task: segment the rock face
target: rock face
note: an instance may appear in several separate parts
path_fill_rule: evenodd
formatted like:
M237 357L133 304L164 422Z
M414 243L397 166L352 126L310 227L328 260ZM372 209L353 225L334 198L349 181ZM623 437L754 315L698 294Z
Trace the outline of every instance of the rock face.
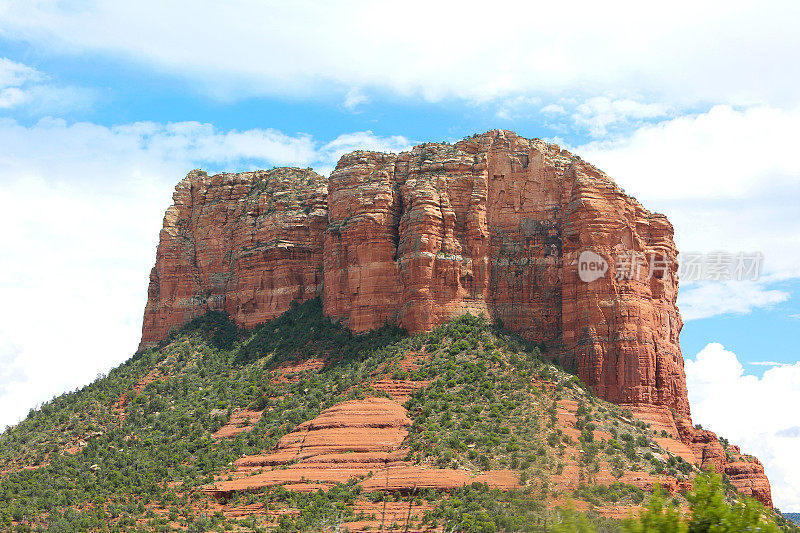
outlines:
M689 412L678 336L682 324L675 304L677 285L672 227L663 215L652 214L623 192L602 172L558 147L505 132L493 132L453 144L425 144L398 155L357 152L344 156L329 179L329 220L324 249L324 310L358 332L377 327L389 319L413 332L424 331L465 312L488 315L528 338L560 348L566 364L576 366L581 377L602 397L620 403L664 406L685 417ZM580 280L577 260L584 249L593 251L611 264L608 275L589 283ZM638 263L638 273L615 280L619 258L630 256ZM649 259L668 265L649 277Z
M145 348L166 337L170 329L210 310L226 311L240 325L250 327L283 313L293 300L302 301L319 295L322 289L322 268L323 234L328 224L325 178L309 170L284 169L210 176L196 169L176 186L172 205L165 214L155 265L151 272L141 346Z
M605 173L557 146L496 130L451 144L423 144L399 155L360 151L343 156L328 181L309 170L289 169L211 176L195 170L177 185L173 205L166 212L144 318L142 349L165 337L169 329L211 309L227 311L238 324L250 327L284 312L292 301L322 296L325 313L356 331L365 331L393 321L412 333L427 330L465 312L484 314L533 341L545 343L564 366L575 368L583 381L600 397L629 407L640 416L657 421L692 449L698 462L725 471L725 455L714 436L697 434L691 424L679 338L682 322L675 303L678 287L672 227L665 216L649 212L620 189ZM608 267L605 274L589 282L580 273L587 253ZM769 486L759 492L762 501L769 502Z
M678 425L681 437L695 453L697 463L704 469L711 469L718 473L726 475L734 487L742 494L753 497L772 508L771 488L762 464L758 459L750 455L742 454L738 446L729 445L719 439L716 434L711 431ZM685 424L686 420L680 421Z
M764 472L763 465L756 459L749 456L740 456L739 460L735 460L725 465L725 473L740 493L750 496L772 507L771 490L769 482Z

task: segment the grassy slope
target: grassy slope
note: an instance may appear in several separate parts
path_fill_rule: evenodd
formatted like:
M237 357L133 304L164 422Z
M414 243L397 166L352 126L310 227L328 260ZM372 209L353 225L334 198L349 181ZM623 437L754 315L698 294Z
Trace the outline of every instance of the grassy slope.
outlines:
M392 326L357 336L325 319L318 301L312 300L249 332L238 330L221 314L209 314L184 327L160 347L141 353L85 388L54 399L0 438L0 525L5 529L47 528L59 531L166 531L172 527L200 531L234 525L250 530L259 526L255 519L234 522L219 514L208 517L206 497L196 490L238 457L270 449L283 434L341 400L381 394L368 385L377 376L430 381L407 404L413 424L407 443L418 463L471 469L510 468L518 471L525 488L502 494L483 487L469 487L449 500L436 493L414 494L435 504L428 523L480 523L471 530L491 526L537 531L558 517L541 502L568 495L598 504L610 501L636 504L645 497L639 489L621 483L607 490L590 484L603 461L620 473L625 470L668 471L679 477L692 469L680 461L659 462L650 454L651 434L643 423L629 421L620 408L594 398L575 378L541 359L538 348L471 316L461 318L430 333L410 337ZM293 508L300 513L277 524L280 530L295 531L353 517L348 503L356 498L383 499L384 494L360 495L360 487L350 482L326 493L300 495L276 489L239 497L235 504ZM264 409L264 415L251 431L217 441L210 436L238 409ZM563 471L571 449L580 449L579 473L588 483L573 494L562 494L549 480ZM274 367L291 359L326 358L323 369L301 374L296 381L274 380ZM570 437L555 426L555 403L558 398L578 402L577 437ZM420 369L407 373L398 364L410 353L428 355ZM592 437L595 429L617 436L602 445ZM602 530L615 530L617 524L597 518Z

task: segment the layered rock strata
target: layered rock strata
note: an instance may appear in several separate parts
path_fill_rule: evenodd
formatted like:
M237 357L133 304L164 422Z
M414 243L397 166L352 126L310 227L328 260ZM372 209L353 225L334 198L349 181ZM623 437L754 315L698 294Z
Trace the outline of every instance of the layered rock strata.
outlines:
M411 423L404 408L396 401L384 398L344 401L324 411L316 418L301 424L279 440L275 450L268 454L241 457L235 461L233 470L224 474L224 480L205 487L205 492L219 498L226 498L236 492L255 491L267 486L280 484L290 490L305 491L329 488L334 484L346 482L354 478L362 478L361 485L368 491L410 492L416 489L452 490L474 482L485 482L494 487L509 489L519 485L516 474L508 470L487 471L479 476L465 470L430 468L411 464L405 460L411 450L402 447Z
M323 234L328 224L326 179L310 170L281 168L273 170L210 176L199 170L192 171L176 186L172 205L166 212L160 236L155 265L151 272L143 328L141 347L149 346L166 337L170 329L210 310L226 311L240 326L252 327L286 311L292 301L301 301L318 296L322 289Z
M715 438L692 429L679 338L682 322L675 303L678 289L676 255L672 227L664 215L649 212L598 169L558 146L496 130L451 144L423 144L399 154L358 151L343 156L327 180L309 170L289 169L210 176L195 170L176 186L173 206L168 209L151 278L141 348L163 339L170 329L210 309L224 310L240 325L250 327L285 311L291 302L321 296L325 313L356 331L366 331L392 321L412 333L427 330L465 312L483 314L534 341L545 343L561 364L573 368L598 396L628 407L638 415L668 429L694 452L698 463L724 471L726 462L716 460ZM590 281L580 271L587 253L608 266L604 274Z

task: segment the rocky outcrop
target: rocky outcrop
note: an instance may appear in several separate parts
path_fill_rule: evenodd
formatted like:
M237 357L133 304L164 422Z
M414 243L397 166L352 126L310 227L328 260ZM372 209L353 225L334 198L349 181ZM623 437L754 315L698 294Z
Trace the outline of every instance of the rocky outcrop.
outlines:
M370 152L355 152L343 157L329 180L329 225L324 235L324 277L326 289L323 298L326 314L345 319L354 331L364 331L380 326L384 321L396 319L396 306L402 293L399 267L397 263L397 244L399 236L399 224L402 208L400 195L396 188L393 175L395 155Z
M165 214L154 268L151 273L140 348L147 347L166 337L170 329L210 310L226 311L239 325L251 327L284 312L293 300L302 301L319 295L322 289L322 263L323 233L328 224L326 188L326 179L310 170L282 168L273 170L210 176L199 170L193 171L176 186L172 205Z
M572 367L595 393L659 424L693 450L698 462L723 471L727 460L714 436L698 433L692 428L679 340L682 323L676 304L678 287L672 227L664 215L649 212L598 169L558 146L505 131L493 131L454 143L423 144L399 155L360 151L343 156L327 181L310 170L289 169L210 176L195 170L176 186L173 206L166 212L144 318L142 348L163 339L170 329L210 309L226 311L240 325L250 327L286 311L291 302L321 296L325 314L360 332L393 322L413 332L424 331L463 313L483 314L534 341L544 343L563 366ZM591 280L582 275L585 254L607 267L603 275Z
M434 468L413 465L406 460L411 450L402 447L411 423L404 408L396 401L384 398L368 398L341 402L324 411L315 419L302 423L279 440L274 451L265 455L243 456L236 460L231 471L224 474L223 479L203 488L205 492L218 498L226 498L236 492L254 491L264 487L279 484L290 490L306 491L324 488L356 478L363 478L361 484L366 491L410 492L417 489L452 490L474 482L484 482L496 487L507 489L519 486L517 475L509 470L488 471L476 476L468 470Z
M772 506L771 489L769 482L765 474L763 466L758 459L748 456L742 456L738 459L726 464L724 471L731 483L736 488L739 493L752 497L771 507Z
M397 322L411 332L423 331L466 312L488 315L530 339L549 344L562 354L563 364L575 367L582 378L602 397L618 403L662 406L686 417L689 413L678 337L682 324L676 307L677 281L672 227L663 215L652 214L619 189L607 175L557 146L500 130L451 144L425 144L398 155L357 152L343 157L329 179L329 225L325 238L324 311L358 332L380 326L386 320ZM589 283L580 280L578 260L582 251L591 250L610 264L607 275ZM636 264L629 275L622 272L619 262L630 257ZM662 266L650 277L650 262Z
M771 487L761 462L755 457L741 453L739 446L729 445L725 440L720 440L714 432L708 430L680 425L679 429L683 441L688 442L689 447L695 452L696 462L703 470L712 470L717 473L726 475L733 486L742 494L753 497L768 506L772 507Z

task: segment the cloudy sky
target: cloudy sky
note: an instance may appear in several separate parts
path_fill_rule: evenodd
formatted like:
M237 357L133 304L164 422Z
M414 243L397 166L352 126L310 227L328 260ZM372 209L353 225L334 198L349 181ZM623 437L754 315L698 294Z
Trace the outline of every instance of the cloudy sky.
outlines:
M341 154L355 148L401 150L419 141L450 141L498 127L559 142L605 170L649 208L666 213L675 225L677 243L683 252L763 253L763 270L758 281L682 283L680 305L686 324L682 337L694 419L764 460L778 507L800 512L800 368L797 341L800 325L800 158L796 156L800 132L800 4L796 2L672 2L657 9L646 3L565 2L377 2L149 1L132 2L0 0L0 308L0 427L17 422L32 407L57 394L82 385L129 357L136 348L158 232L174 184L192 168L237 171L288 164L329 172Z

